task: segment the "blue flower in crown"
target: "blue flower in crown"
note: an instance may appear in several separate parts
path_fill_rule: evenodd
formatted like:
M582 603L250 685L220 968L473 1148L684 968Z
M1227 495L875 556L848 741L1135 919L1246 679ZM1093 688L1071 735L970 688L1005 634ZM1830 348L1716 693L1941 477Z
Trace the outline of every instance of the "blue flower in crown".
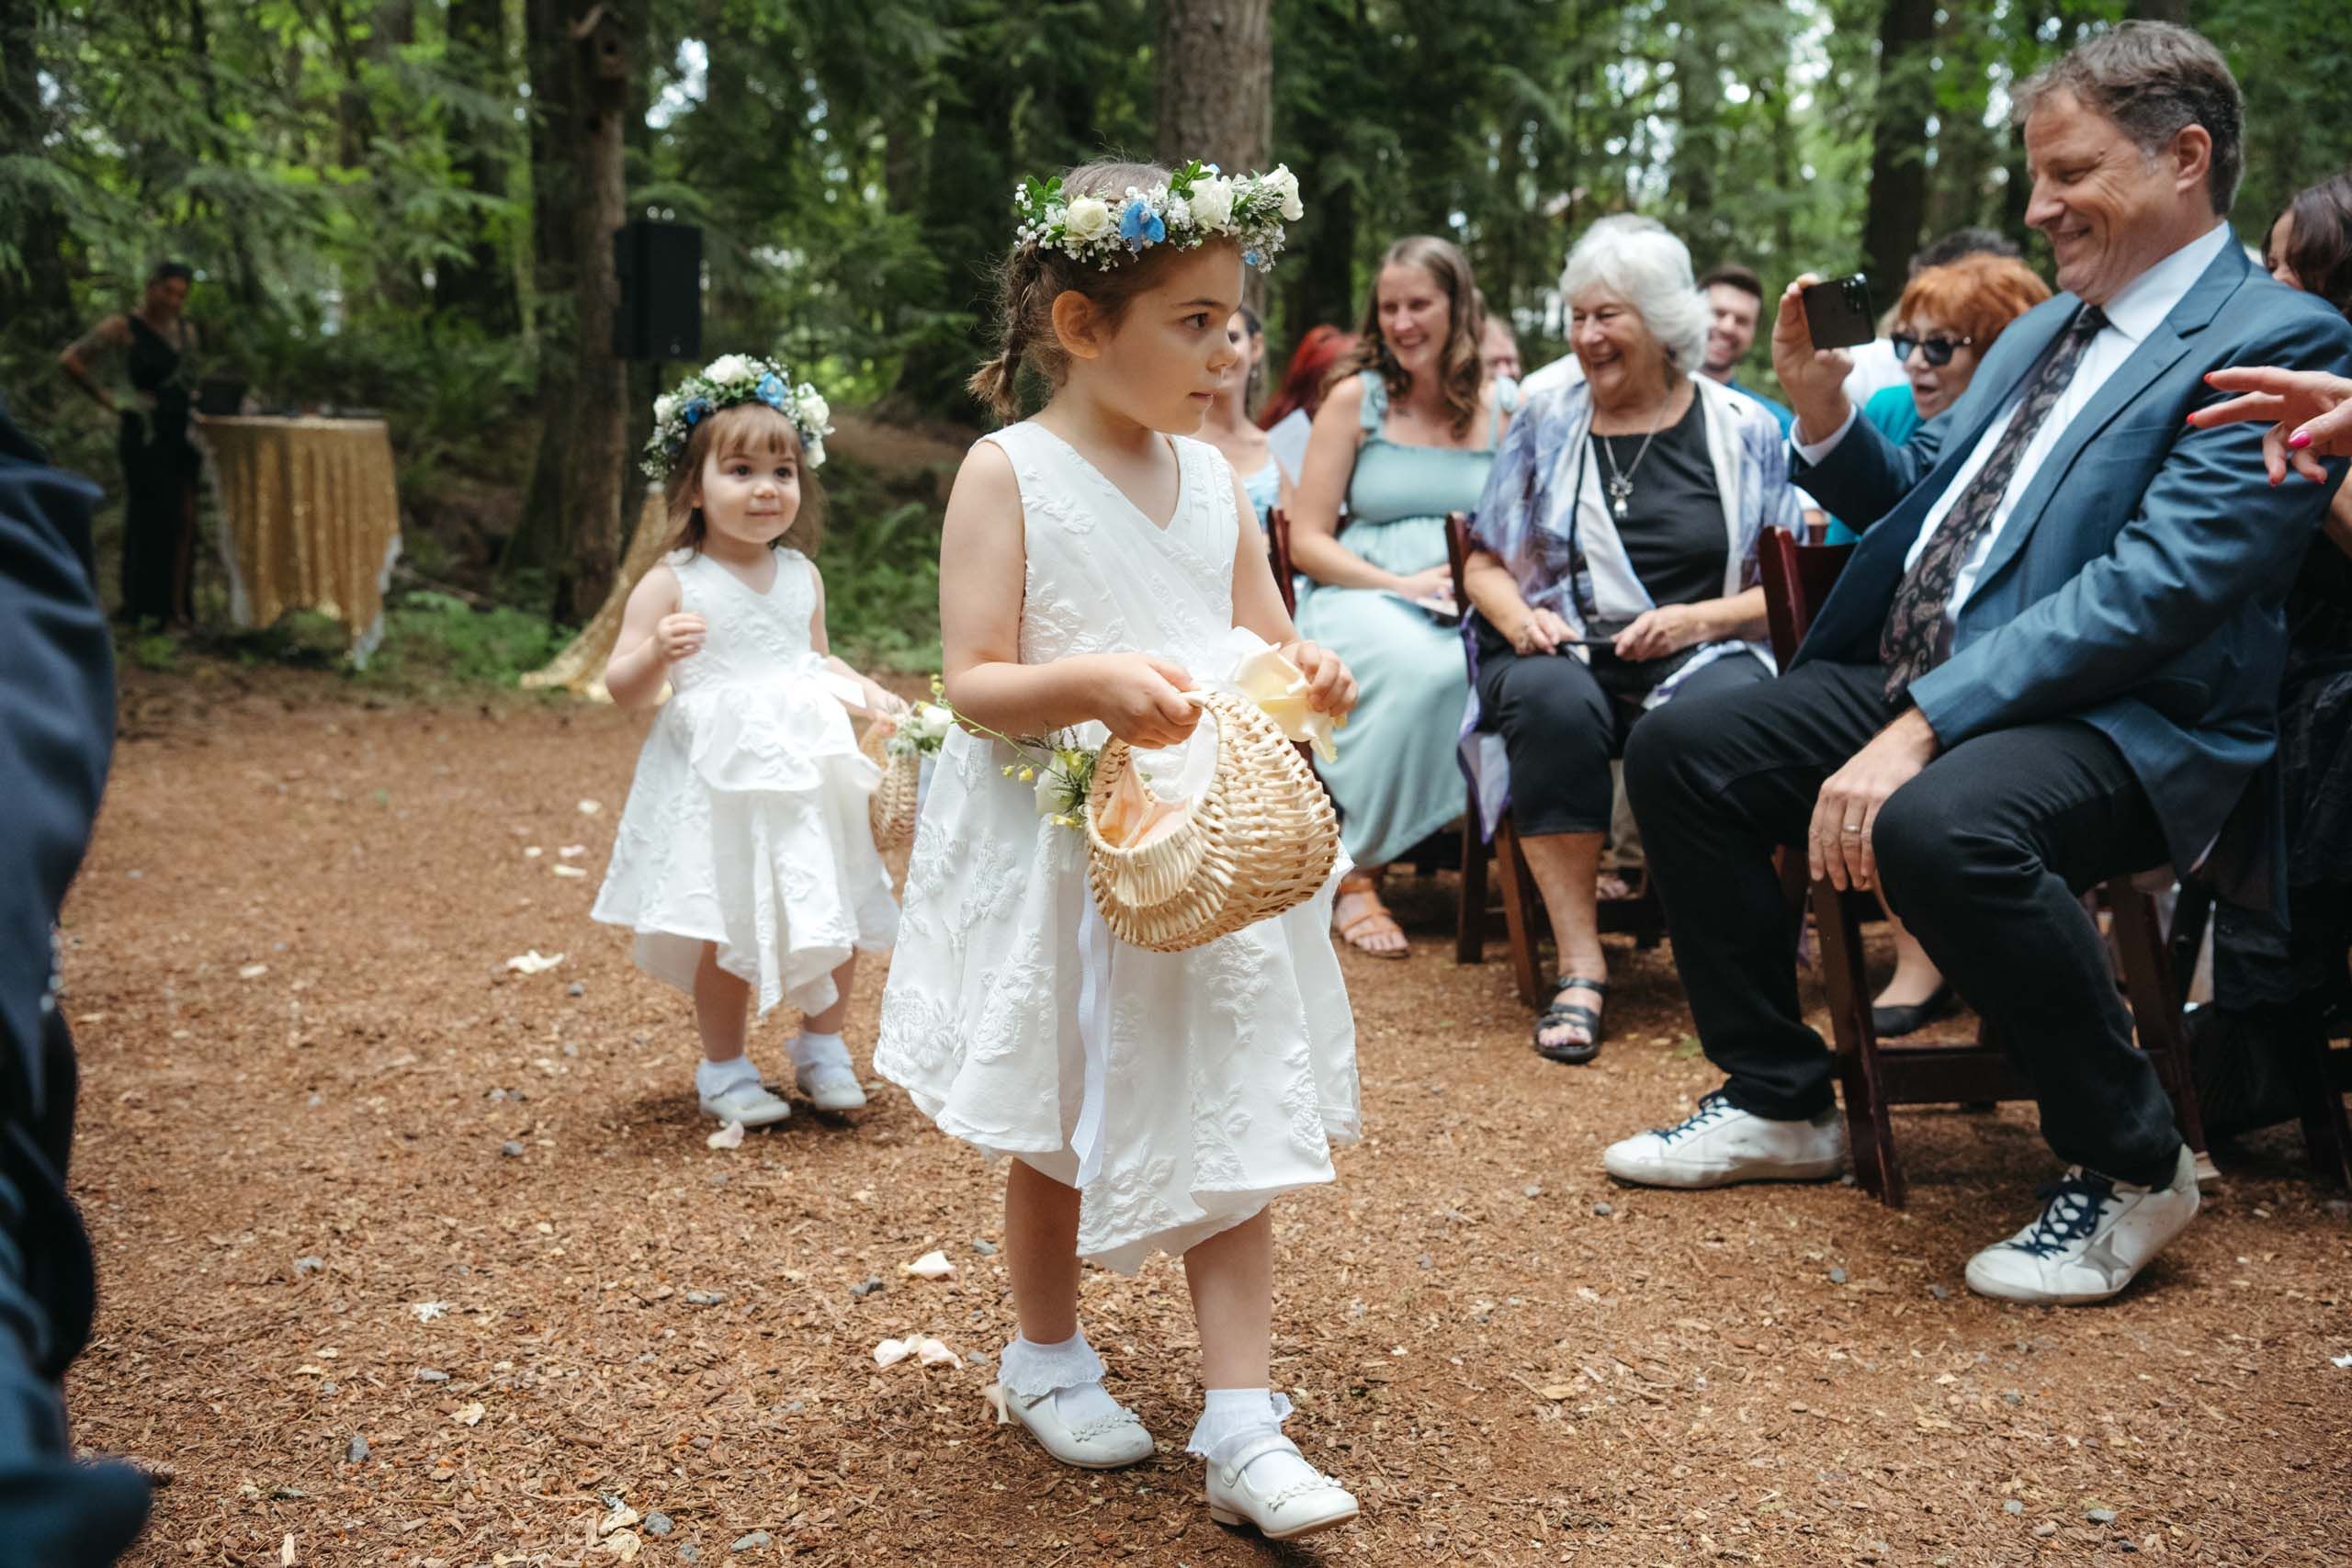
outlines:
M697 397L687 402L684 411L684 423L690 428L715 412L708 400Z
M786 412L786 384L775 374L770 371L761 378L754 389L755 396L763 403L781 412Z
M1131 250L1141 250L1145 245L1162 243L1166 237L1165 221L1145 197L1138 196L1129 200L1122 211L1119 220L1119 233Z

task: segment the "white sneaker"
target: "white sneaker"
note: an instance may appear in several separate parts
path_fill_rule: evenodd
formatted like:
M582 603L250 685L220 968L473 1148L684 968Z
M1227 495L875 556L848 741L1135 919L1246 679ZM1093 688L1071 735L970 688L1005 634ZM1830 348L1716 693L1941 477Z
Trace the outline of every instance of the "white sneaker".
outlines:
M738 1122L747 1129L783 1122L792 1114L789 1103L769 1091L756 1077L736 1080L717 1092L699 1095L700 1111L722 1122Z
M1069 1424L1057 1411L1055 1393L1025 1397L993 1384L989 1392L999 1410L999 1424L1023 1425L1056 1460L1077 1468L1104 1470L1132 1465L1153 1456L1157 1448L1148 1430L1132 1412L1114 1401L1114 1412Z
M868 1102L853 1067L845 1064L819 1063L796 1069L796 1084L802 1094L808 1097L819 1111L841 1111L864 1108Z
M1604 1151L1604 1167L1610 1175L1628 1183L1694 1190L1758 1180L1822 1180L1839 1174L1845 1159L1845 1135L1834 1105L1807 1121L1770 1120L1736 1108L1718 1090L1702 1098L1696 1111L1682 1122L1619 1141Z
M1242 1442L1231 1456L1208 1465L1206 1494L1210 1515L1216 1523L1232 1527L1250 1523L1268 1540L1287 1540L1340 1525L1359 1516L1358 1500L1333 1480L1308 1467L1293 1440L1273 1430L1260 1437ZM1297 1459L1298 1465L1268 1467L1266 1474L1295 1476L1303 1466L1307 1475L1264 1492L1252 1483L1249 1472L1254 1461L1281 1452Z
M2193 1156L2184 1145L2168 1185L2151 1187L2117 1182L2080 1167L2070 1167L2059 1180L2041 1190L2047 1205L2039 1218L2008 1240L1984 1249L1970 1259L1964 1274L1967 1285L1982 1295L2036 1304L2080 1304L2105 1300L2123 1291L2141 1269L2186 1227L2199 1204Z

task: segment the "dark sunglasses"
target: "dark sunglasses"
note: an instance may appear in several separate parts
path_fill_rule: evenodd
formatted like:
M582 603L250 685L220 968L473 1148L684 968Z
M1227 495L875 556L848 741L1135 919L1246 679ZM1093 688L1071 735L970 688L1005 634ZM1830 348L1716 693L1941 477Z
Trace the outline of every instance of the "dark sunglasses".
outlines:
M1892 334L1889 341L1900 363L1906 363L1915 348L1922 353L1928 365L1933 367L1941 367L1949 364L1957 349L1973 345L1973 336L1956 339L1936 338L1920 338L1905 334Z

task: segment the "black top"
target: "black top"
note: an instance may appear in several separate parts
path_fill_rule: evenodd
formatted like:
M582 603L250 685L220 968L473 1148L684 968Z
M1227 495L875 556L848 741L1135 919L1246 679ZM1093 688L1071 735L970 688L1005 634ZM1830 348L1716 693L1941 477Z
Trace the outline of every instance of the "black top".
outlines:
M1690 604L1722 597L1728 547L1722 502L1707 443L1702 398L1694 392L1688 411L1672 427L1660 430L1635 468L1644 435L1594 435L1590 460L1600 479L1600 489L1633 569L1657 604ZM1616 517L1608 483L1612 472L1624 472L1631 485L1625 517Z

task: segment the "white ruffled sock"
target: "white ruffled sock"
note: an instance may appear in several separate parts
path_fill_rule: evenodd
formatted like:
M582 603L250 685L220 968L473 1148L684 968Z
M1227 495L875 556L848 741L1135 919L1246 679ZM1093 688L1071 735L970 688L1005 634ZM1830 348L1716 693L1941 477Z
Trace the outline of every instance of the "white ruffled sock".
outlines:
M1258 1437L1279 1433L1282 1421L1292 1412L1288 1400L1265 1388L1206 1390L1203 1414L1187 1444L1187 1452L1216 1464ZM1324 1478L1295 1450L1273 1450L1257 1457L1247 1468L1253 1483L1262 1493L1277 1494L1292 1486L1315 1484Z
M746 1053L725 1062L713 1062L707 1059L698 1064L695 1072L695 1086L698 1096L705 1099L714 1098L744 1081L756 1085L761 1082L761 1074Z
M1108 1393L1102 1382L1104 1368L1080 1332L1061 1342L1041 1346L1018 1336L1004 1350L1000 1366L1000 1380L1009 1394L1030 1400L1050 1394L1057 1416L1075 1428L1091 1421L1119 1417L1128 1413Z
M791 1042L789 1049L796 1070L822 1066L853 1066L844 1040L837 1033L820 1033L804 1032Z

